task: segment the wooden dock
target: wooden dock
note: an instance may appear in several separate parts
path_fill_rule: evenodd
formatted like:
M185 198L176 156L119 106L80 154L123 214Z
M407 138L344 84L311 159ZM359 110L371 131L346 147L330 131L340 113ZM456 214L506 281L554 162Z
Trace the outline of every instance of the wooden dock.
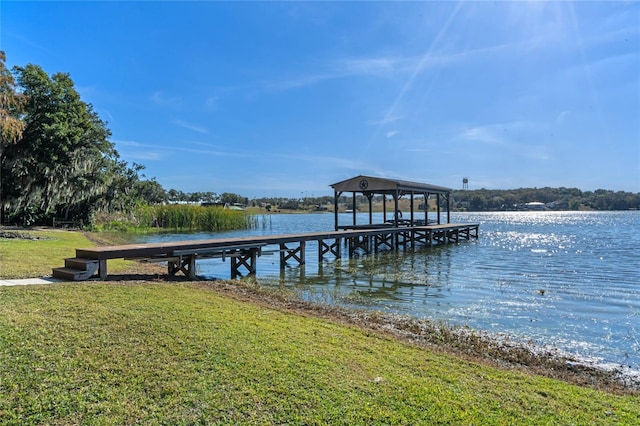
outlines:
M348 257L364 255L381 251L423 246L427 247L436 245L453 243L478 238L479 224L467 223L458 224L449 223L418 226L407 226L373 225L353 226L335 231L263 236L252 236L232 238L178 241L172 242L122 245L77 249L75 258L65 259L65 267L52 269L54 277L78 281L97 276L104 280L108 276L107 259L136 259L151 262L166 262L169 276L180 272L191 279L196 277L196 260L213 258L230 259L231 279L236 278L245 274L255 274L257 270L257 258L266 253L279 253L281 269L289 262L305 264L307 242L314 241L318 243L318 263L322 262L325 256L331 256L338 259L342 257L342 246L346 246Z

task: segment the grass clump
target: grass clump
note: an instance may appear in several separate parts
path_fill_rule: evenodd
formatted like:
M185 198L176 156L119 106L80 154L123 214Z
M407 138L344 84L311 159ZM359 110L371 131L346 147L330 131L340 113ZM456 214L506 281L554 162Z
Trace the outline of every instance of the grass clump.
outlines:
M240 229L249 229L257 226L256 219L242 211L226 209L218 207L209 207L197 205L187 205L175 204L173 205L163 205L143 206L137 209L135 216L136 226L144 228L159 228L168 230L191 231L222 231Z
M281 311L228 297L203 284L128 283L124 285L98 283L0 288L0 418L6 424L367 424L634 424L640 416L640 400L634 396L614 395L513 371L495 369L410 345L378 333L342 325L328 320Z

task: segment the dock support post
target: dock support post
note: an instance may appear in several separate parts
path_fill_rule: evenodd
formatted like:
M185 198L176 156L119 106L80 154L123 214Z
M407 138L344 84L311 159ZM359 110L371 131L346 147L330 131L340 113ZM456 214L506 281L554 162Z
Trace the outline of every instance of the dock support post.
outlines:
M410 196L410 225L413 226L414 226L414 193L415 192L411 191Z
M240 267L245 267L247 270L249 275L253 275L256 274L257 268L256 266L257 262L257 257L260 250L259 248L254 248L246 250L241 250L235 253L236 255L230 257L231 261L230 263L231 271L231 278L234 279L242 275L240 272Z
M365 236L355 236L347 238L349 247L349 257L354 257L355 253L358 249L362 249L366 255L367 254L371 253L371 236L363 235Z
M304 265L306 262L305 256L306 248L306 242L304 241L300 241L299 252L300 253L299 258L299 263L300 265Z
M300 241L298 248L288 248L285 243L280 243L280 266L282 270L286 265L287 260L292 258L298 262L301 265L305 264L305 251L306 241Z
M355 228L356 224L357 207L356 198L356 192L352 192L352 213L353 225Z
M339 205L338 201L341 194L341 192L334 192L334 230L338 232L339 226L338 228L339 209Z
M394 242L394 233L381 233L374 235L373 239L374 243L374 251L377 253L383 246L391 250L395 249Z
M188 276L191 280L196 278L196 268L195 263L196 259L196 255L192 255L194 256L189 256L188 261L188 268L187 266L188 272Z
M169 260L167 264L168 270L168 274L172 276L176 274L177 272L182 271L184 275L193 280L196 276L195 271L195 265L196 255L191 255L178 258L175 260Z
M384 194L381 196L383 197L382 201L383 205L383 223L386 223L387 219L386 199L386 195Z
M107 277L107 260L99 260L99 276L101 280L105 280Z
M338 260L341 256L341 238L336 238L333 243L325 243L323 239L318 240L318 263L321 264L323 260L323 256L328 253L333 254Z
M238 257L232 256L230 259L230 265L231 271L230 276L231 274L231 279L234 279L241 275L239 271Z

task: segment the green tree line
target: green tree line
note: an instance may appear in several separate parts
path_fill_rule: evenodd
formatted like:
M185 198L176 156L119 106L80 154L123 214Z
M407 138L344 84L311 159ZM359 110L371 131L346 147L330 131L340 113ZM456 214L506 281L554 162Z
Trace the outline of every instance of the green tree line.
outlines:
M640 210L640 193L634 193L599 189L595 191L582 191L576 188L545 188L524 188L508 190L490 190L486 189L472 190L458 190L452 192L453 206L457 210L483 211L516 210L526 203L535 202L545 203L545 208L551 210Z
M451 209L459 211L498 211L517 210L527 203L532 202L539 202L544 203L547 210L640 210L640 193L636 193L599 189L595 191L585 191L575 188L545 188L525 188L501 190L480 189L476 190L452 190L451 195ZM240 195L225 193L219 196L214 193L186 193L169 190L175 196L169 197L169 201L192 202L204 202L213 201L233 203L238 202L253 206L268 205L283 209L314 210L313 207L320 205L333 205L335 199L330 195L295 198L277 197L263 197L250 200ZM362 194L356 196L356 203L359 209L368 206L368 199ZM339 196L338 203L351 207L352 202L351 194ZM379 203L383 200L382 196L374 196L373 201ZM446 201L443 197L440 202L442 208L446 208ZM392 199L388 196L387 201Z

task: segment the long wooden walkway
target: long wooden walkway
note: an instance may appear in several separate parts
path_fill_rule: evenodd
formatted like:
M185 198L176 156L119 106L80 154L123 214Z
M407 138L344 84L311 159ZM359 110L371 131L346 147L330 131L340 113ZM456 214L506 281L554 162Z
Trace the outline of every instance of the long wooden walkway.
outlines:
M305 263L307 241L314 241L318 242L318 261L322 262L326 255L341 259L343 241L348 249L349 257L386 250L394 250L405 247L428 246L441 244L456 243L462 240L478 239L479 224L450 224L392 227L384 225L358 227L334 231L264 236L253 236L219 239L191 240L170 242L108 246L77 249L75 258L65 259L65 267L53 269L53 276L73 280L85 280L97 274L102 279L107 278L107 260L120 258L129 259L138 259L153 262L167 262L168 272L172 276L179 272L191 278L195 277L195 263L197 259L215 258L230 259L231 267L231 279L241 276L243 271L249 274L255 274L257 269L257 258L267 251L266 246L278 246L273 252L280 253L280 264L283 269L288 262Z

